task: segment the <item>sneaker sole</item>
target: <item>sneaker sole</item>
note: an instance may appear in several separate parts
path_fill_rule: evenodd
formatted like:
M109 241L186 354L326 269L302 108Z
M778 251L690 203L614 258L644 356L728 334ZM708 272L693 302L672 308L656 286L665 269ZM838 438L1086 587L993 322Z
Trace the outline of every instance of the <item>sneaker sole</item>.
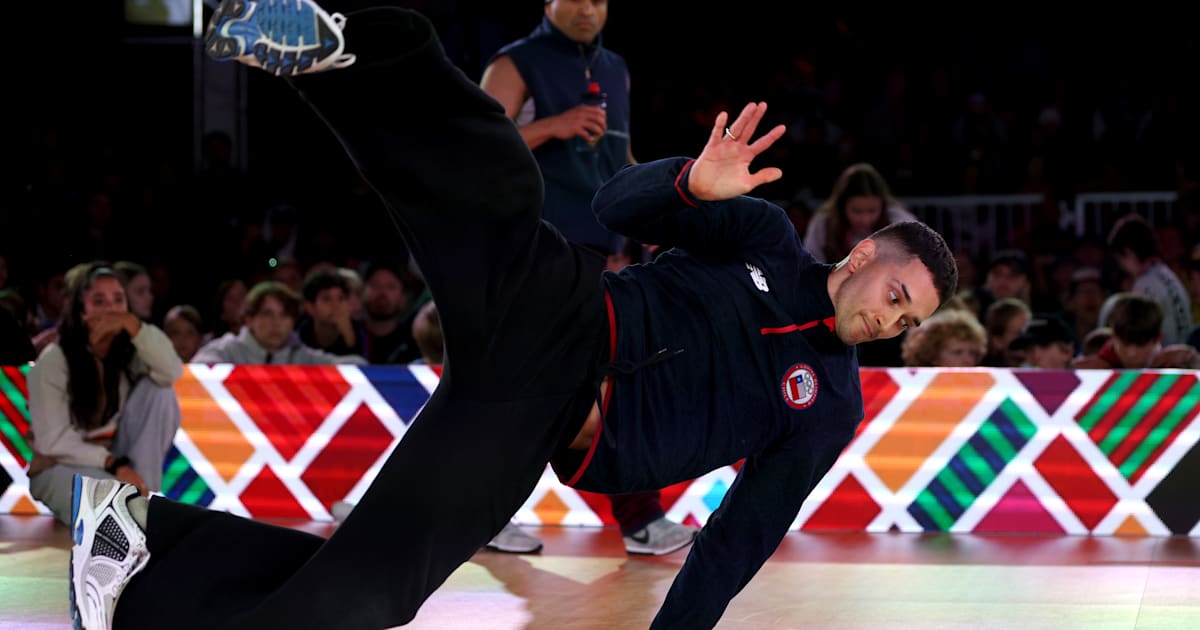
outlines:
M626 546L627 553L633 555L656 556L666 555L672 553L690 545L695 541L695 535L687 541L673 547L666 549L660 549L656 550L649 547L632 547Z
M489 544L484 546L490 550L498 552L520 554L539 552L543 547L543 544L533 548L523 548L507 547Z
M222 61L253 58L255 65L272 74L289 76L302 73L340 53L343 45L338 36L340 32L332 17L319 7L306 0L261 0L257 3L243 0L227 0L222 2L211 19L206 38L206 54L215 60Z
M77 597L82 589L77 589L75 575L75 547L82 542L82 524L79 520L80 499L82 495L82 477L78 475L73 476L72 520L72 537L73 543L69 557L69 599L70 613L74 630L83 630Z

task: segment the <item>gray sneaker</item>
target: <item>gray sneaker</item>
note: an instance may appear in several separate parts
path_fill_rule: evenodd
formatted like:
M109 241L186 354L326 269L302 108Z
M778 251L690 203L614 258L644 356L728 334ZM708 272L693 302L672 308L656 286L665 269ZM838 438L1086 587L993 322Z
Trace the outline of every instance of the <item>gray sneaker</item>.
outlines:
M543 547L542 541L526 532L510 521L485 547L492 550L513 553L536 553Z
M330 512L335 521L340 523L345 520L345 519L354 508L356 504L345 501L339 501L332 504Z
M678 550L692 543L699 530L695 527L679 524L669 520L664 516L652 522L642 529L623 537L626 549L629 554L646 555L664 555Z

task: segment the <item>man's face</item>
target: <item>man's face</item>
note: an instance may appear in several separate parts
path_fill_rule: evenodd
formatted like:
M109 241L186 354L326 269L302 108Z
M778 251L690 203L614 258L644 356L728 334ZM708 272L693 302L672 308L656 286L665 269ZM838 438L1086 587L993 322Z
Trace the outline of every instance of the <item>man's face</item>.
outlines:
M1031 345L1026 354L1025 362L1031 367L1045 369L1069 369L1073 355L1073 348L1070 343L1060 342L1053 342L1045 345Z
M399 316L407 304L403 283L397 275L389 270L381 269L376 271L367 279L364 298L364 307L369 318L376 320L383 320Z
M1089 321L1093 321L1097 319L1105 298L1105 294L1099 282L1088 281L1079 283L1069 300L1069 307L1077 317L1081 317Z
M349 307L347 297L341 288L334 286L319 291L314 302L306 305L310 316L317 322L333 324L337 323L342 313L347 312Z
M1161 345L1157 340L1146 344L1136 344L1124 343L1114 336L1112 340L1113 349L1120 359L1123 367L1127 369L1139 369L1149 367L1152 358Z
M263 348L270 352L275 352L282 348L294 329L295 320L288 312L281 301L275 297L269 295L264 297L259 310L256 314L246 318L246 324L253 336Z
M893 252L893 245L868 239L861 242L852 250L847 265L851 274L838 288L834 297L836 335L845 343L852 345L868 341L895 337L910 326L915 326L932 314L939 305L938 292L934 285L932 274L917 257L905 260Z
M1029 286L1029 279L1024 273L1008 264L997 264L988 272L986 280L986 287L996 299L1011 298L1022 298Z
M607 0L554 0L545 6L545 14L555 26L573 41L584 44L591 44L604 27L607 17L608 4Z

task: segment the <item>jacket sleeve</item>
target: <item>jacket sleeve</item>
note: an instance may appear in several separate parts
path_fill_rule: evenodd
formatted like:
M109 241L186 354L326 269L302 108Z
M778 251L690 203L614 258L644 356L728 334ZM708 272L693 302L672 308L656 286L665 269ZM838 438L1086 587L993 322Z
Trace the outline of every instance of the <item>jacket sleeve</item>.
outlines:
M711 628L719 621L732 598L740 592L774 552L795 519L803 503L815 485L833 465L844 446L813 447L813 437L797 433L760 454L746 459L734 483L697 537L683 566L673 583L651 627L655 630Z
M172 385L182 377L183 371L183 364L170 339L162 330L151 324L143 323L137 335L132 338L132 342L140 359L145 366L150 379L157 384L166 387Z
M743 251L770 248L795 235L795 228L782 208L761 199L745 196L717 202L706 202L695 199L688 191L688 178L693 161L686 158L671 158L625 167L602 185L593 198L593 210L601 224L611 230L645 243L655 244L665 248L680 247L694 254L732 254Z
M67 387L68 373L66 357L59 346L52 344L44 350L29 372L27 382L29 390L29 411L36 452L50 457L63 464L97 468L102 468L110 452L104 446L87 442L72 423Z

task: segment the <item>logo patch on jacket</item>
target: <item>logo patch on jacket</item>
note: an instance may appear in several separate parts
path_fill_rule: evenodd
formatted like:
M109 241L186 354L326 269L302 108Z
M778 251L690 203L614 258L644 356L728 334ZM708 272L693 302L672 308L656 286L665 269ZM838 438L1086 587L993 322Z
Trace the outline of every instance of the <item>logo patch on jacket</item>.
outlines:
M798 410L807 408L814 402L818 392L818 383L814 371L807 364L797 364L789 368L783 379L782 386L782 392L785 402L791 407Z
M745 263L745 266L750 273L750 276L757 289L763 292L769 292L769 288L766 281L765 277L760 269L749 263Z

